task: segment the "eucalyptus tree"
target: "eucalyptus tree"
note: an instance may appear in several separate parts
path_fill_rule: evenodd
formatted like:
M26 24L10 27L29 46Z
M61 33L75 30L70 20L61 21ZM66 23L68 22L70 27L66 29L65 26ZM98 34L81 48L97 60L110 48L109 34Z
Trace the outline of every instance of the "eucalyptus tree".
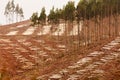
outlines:
M70 1L69 1L67 5L65 6L64 15L64 19L67 21L73 22L75 19L75 7L74 2Z
M54 23L59 24L60 23L61 15L61 9L58 9L58 7L55 11L55 20L56 22Z
M68 35L69 35L68 31L69 31L70 26L66 26L66 23L70 24L71 22L72 24L72 29L73 27L73 22L75 19L75 6L73 1L69 1L65 6L63 9L64 9L64 13L62 14L64 14L65 26L65 33L66 41L65 39L66 43L65 41L66 45L70 46L69 45L72 43L69 41L73 39L69 39ZM73 42L73 41L72 40L72 42ZM69 44L69 42L70 42L70 43Z
M16 17L16 21L17 23L20 19L20 21L24 18L24 14L23 9L18 5L20 4L17 4L15 9Z
M81 0L78 4L76 10L77 11L76 14L78 26L78 33L79 45L80 47L80 30L79 32L80 28L80 23L81 21L83 25L84 24L86 17L86 13L87 5L87 1L85 0ZM82 26L81 39L83 40L81 40L83 44L84 42L86 46L85 32L85 25ZM84 29L84 30L83 31L83 29Z
M55 23L55 15L54 6L50 11L50 12L48 16L48 22L51 24Z
M116 32L117 30L116 34L118 35L115 36L120 35L120 28L119 23L120 25L120 19L119 21L120 17L120 0L116 0L116 7L117 17L118 15L117 20L117 27Z
M14 0L12 0L11 5L11 9L10 9L12 20L12 22L14 22L14 18L15 8Z
M20 18L20 22L24 17L23 12L23 9L21 7L18 12Z
M8 21L9 15L8 17L9 13L8 8L8 3L6 7L5 6L5 10L4 14L6 17L6 23L8 23Z
M40 24L44 25L46 22L46 14L45 7L43 7L41 11L40 15L38 19Z
M48 23L52 25L51 30L50 28L51 33L54 31L55 27L55 21L56 23L55 18L55 13L54 6L50 11L49 15L48 16Z
M105 0L98 0L99 4L100 3L98 7L99 9L100 22L101 32L100 30L101 34L101 39L104 39L104 29L105 31L104 27L103 22L104 24L103 20L104 16L104 5L103 1Z
M19 7L19 4L18 4L15 6L14 0L10 1L9 1L6 6L5 9L4 15L6 16L6 22L8 20L10 24L12 22L13 24L15 17L14 15L16 14L16 22L18 22L18 17L20 17L22 19L24 17L22 8Z
M11 9L10 4L12 2L9 1L6 6L5 9L4 15L5 15L7 20L6 21L8 20L8 23L10 23L10 19L11 21L10 16L10 7Z
M91 10L92 15L91 15L94 21L94 42L98 41L98 36L99 38L98 31L98 10L99 12L97 5L97 1L95 0L90 0Z
M113 12L115 11L116 13L116 7L114 7L118 4L116 4L116 0L108 0L109 8L108 7L109 11L109 14L108 12L109 16L109 27L110 25L109 29L111 30L108 32L112 34L109 36L114 37L115 36L116 22L117 22L116 17Z
M67 5L65 7L65 15L64 13L65 17L65 18L68 22L68 24L72 23L72 29L73 27L73 22L75 19L75 7L74 2L70 1L69 1ZM67 27L70 28L70 27L71 26ZM68 35L68 32L67 33Z
M120 13L120 7L119 3L120 5L120 0L116 0L117 2L116 9L117 7L118 16Z
M48 22L52 25L51 30L51 32L53 32L57 30L58 28L59 22L60 24L60 19L62 19L62 9L58 9L58 8L55 10L54 11L54 6L50 11L49 15L48 16ZM58 34L58 41L59 39L59 30L57 36Z
M110 19L111 21L110 16L111 16L110 11L110 6L113 6L111 5L110 4L111 0L109 0L105 1L109 4L106 4L107 8L107 15L109 23L108 24L108 31L109 29L108 33L109 39L111 37L110 24Z
M55 11L55 23L57 27L61 24L60 21L62 18L62 14L63 16L62 11L62 9L58 9L58 7ZM58 35L58 42L59 40L59 33L60 29L56 28L59 30L57 30L58 32L57 37Z
M102 15L101 17L102 11L101 5L102 1L103 0L96 0L96 17L97 29L97 37L98 43L100 41L102 37L101 36L101 31L102 33L101 28L102 28L101 25L101 19Z
M90 2L91 1L87 0L86 3L86 22L87 34L86 33L87 37L87 45L89 45L92 41L92 37L90 36L92 36L90 23L91 21L91 16L92 18L91 14L92 15Z
M119 21L118 23L119 19L119 9L120 11L119 7L120 1L118 0L113 0L115 1L111 1L113 5L112 7L113 9L112 8L113 13L112 14L114 18L115 22L115 26L114 24L115 30L115 36L118 36L119 34Z
M30 19L31 20L33 24L32 25L34 26L38 24L38 13L36 12L34 13L33 13Z
M79 2L76 9L76 14L78 26L78 47L80 47L80 19L81 21L83 17L82 14L83 16L83 11L81 1L79 1Z
M115 30L113 28L115 26L111 24L112 19L113 21L112 15L113 17L113 13L114 11L112 10L115 10L114 6L115 0L104 0L103 2L104 6L103 4L104 12L104 18L108 19L107 20L107 28L106 32L107 32L109 38L112 37L113 37L114 33L111 33ZM115 3L115 5L116 5L116 4ZM112 34L113 34L113 35L112 36ZM113 27L112 27L112 26L113 26Z
M17 4L15 9L16 17L16 22L18 22L19 10L20 9L19 4Z

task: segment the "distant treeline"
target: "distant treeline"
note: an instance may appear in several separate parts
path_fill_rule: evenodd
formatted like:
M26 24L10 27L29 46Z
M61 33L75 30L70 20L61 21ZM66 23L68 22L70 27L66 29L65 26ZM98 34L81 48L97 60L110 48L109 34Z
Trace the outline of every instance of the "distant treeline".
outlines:
M21 21L24 17L23 13L23 9L18 5L20 4L16 4L15 6L14 0L10 1L9 1L6 6L5 9L4 14L6 17L6 23L10 23L8 24L15 22Z

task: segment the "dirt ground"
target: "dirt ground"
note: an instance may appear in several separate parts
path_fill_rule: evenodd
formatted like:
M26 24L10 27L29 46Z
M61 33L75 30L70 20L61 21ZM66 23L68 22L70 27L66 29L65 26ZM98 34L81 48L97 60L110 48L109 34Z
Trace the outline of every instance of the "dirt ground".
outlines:
M101 49L103 46L109 43L115 39L116 39L116 37L106 38L98 42L96 43L98 44L91 44L87 47L85 46L81 46L80 49L76 46L78 45L66 45L65 40L66 42L65 35L61 36L58 39L58 36L54 36L46 35L40 36L35 34L42 28L38 27L37 27L36 31L30 35L23 35L23 32L27 30L30 26L30 22L28 21L24 21L22 22L13 24L2 26L0 28L0 72L2 80L48 80L50 76L56 73L57 73L63 69L67 68L68 66L72 65L76 62L83 58L88 56L88 54L93 52L96 51L101 51L107 53L94 58L93 57L93 61L82 66L83 69L87 66L93 62L97 61L107 54L109 53L116 52L120 48L120 44L116 45L111 49L106 51L106 50ZM111 80L115 77L114 76L118 76L119 80L119 74L117 74L115 73L119 73L120 65L119 59L117 57L109 62L107 62L97 68L102 69L107 72L103 74L106 75L100 79L102 80L106 80L107 77L113 74L116 74L115 75L108 79ZM49 79L52 80L67 80L68 76L74 74L74 70L73 70L69 69L70 73L66 75L61 79ZM92 75L90 74L83 74L85 75L78 79L69 79L72 80L94 80L92 79L88 79L85 77ZM14 35L7 35L7 34L12 31L19 31L16 36L13 32ZM67 38L69 39L73 38L73 41L76 41L77 37L76 39L77 36L73 36L72 38L71 36ZM83 32L88 29L83 28ZM94 26L89 29L93 30ZM24 25L24 27L20 27L20 25ZM91 31L91 34L94 34L94 32ZM41 76L46 76L40 79ZM69 44L71 40L68 40L68 42ZM111 34L115 32L114 31L112 32L111 30ZM90 25L93 25L91 21ZM107 70L108 66L110 68ZM111 70L116 71L112 73L113 72ZM74 68L76 69L75 70L80 70L78 69ZM86 35L88 34L84 34L82 35ZM111 64L113 65L108 65ZM117 67L116 69L114 68Z

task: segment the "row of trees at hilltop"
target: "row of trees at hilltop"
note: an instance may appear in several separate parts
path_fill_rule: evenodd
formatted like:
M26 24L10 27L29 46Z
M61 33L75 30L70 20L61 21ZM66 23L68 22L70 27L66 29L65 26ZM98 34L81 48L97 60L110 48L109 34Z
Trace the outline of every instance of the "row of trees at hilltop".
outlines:
M86 19L90 19L95 17L95 18L99 17L99 18L101 17L102 18L106 17L110 15L114 15L115 16L120 13L120 1L118 0L80 0L77 6L78 7L75 7L74 2L70 1L61 9L54 9L54 7L51 9L49 15L47 17L49 22L52 23L58 23L60 19L61 20L62 19L68 21L72 21L76 20L78 21ZM45 8L43 8L41 12L41 17L45 18L43 19L46 20ZM35 18L35 20L33 22L38 19L39 21L40 15L39 17L37 11L35 14L34 12L31 18L32 21L35 15L38 18Z
M21 21L24 17L23 9L18 5L20 4L16 4L15 6L14 0L10 1L6 4L6 5L5 9L4 14L6 17L6 23L11 23Z
M88 45L90 43L98 42L103 39L105 38L109 38L117 36L119 33L119 24L118 26L119 22L118 22L120 11L120 0L80 0L77 6L75 8L75 5L73 1L69 1L62 9L54 9L54 6L50 11L50 12L48 16L46 16L45 11L45 7L43 12L43 8L41 12L41 13L44 12L44 14L40 15L45 17L40 17L42 18L41 20L38 16L38 13L33 13L31 20L34 24L34 25L38 24L42 24L46 22L47 22L53 25L59 24L59 23L63 22L65 23L66 31L65 29L66 37L66 42L70 41L72 39L67 40L67 30L69 27L69 26L67 27L66 24L72 24L72 28L73 27L75 21L78 25L78 33L77 38L75 37L77 40L79 44L78 43L79 47L81 43L85 43L85 45ZM82 27L82 31L80 33L80 27L81 21L83 25ZM73 39L72 43L74 41Z

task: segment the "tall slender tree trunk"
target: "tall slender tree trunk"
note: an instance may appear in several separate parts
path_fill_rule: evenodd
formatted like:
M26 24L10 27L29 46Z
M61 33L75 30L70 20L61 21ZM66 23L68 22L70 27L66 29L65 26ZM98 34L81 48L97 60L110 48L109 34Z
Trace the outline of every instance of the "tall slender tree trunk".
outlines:
M78 48L80 48L80 21L78 20L77 24L78 22Z
M14 23L14 12L12 12L12 23Z
M87 43L88 47L90 43L90 31L89 22L89 18L87 21Z
M67 21L65 19L65 42L66 48L65 49L65 53L67 53L67 25L66 27Z
M97 36L96 32L97 28L96 30L97 25L96 27L96 21L95 10L94 11L94 30L95 28L94 33L94 44L96 44L96 37L97 39L96 35Z
M109 39L111 36L110 25L110 15L109 10L110 12L110 8L109 3L107 8L108 10L108 15L107 13L108 17L108 19L109 23L108 21L109 33L108 32L109 35Z
M18 14L16 14L16 22L18 22Z

